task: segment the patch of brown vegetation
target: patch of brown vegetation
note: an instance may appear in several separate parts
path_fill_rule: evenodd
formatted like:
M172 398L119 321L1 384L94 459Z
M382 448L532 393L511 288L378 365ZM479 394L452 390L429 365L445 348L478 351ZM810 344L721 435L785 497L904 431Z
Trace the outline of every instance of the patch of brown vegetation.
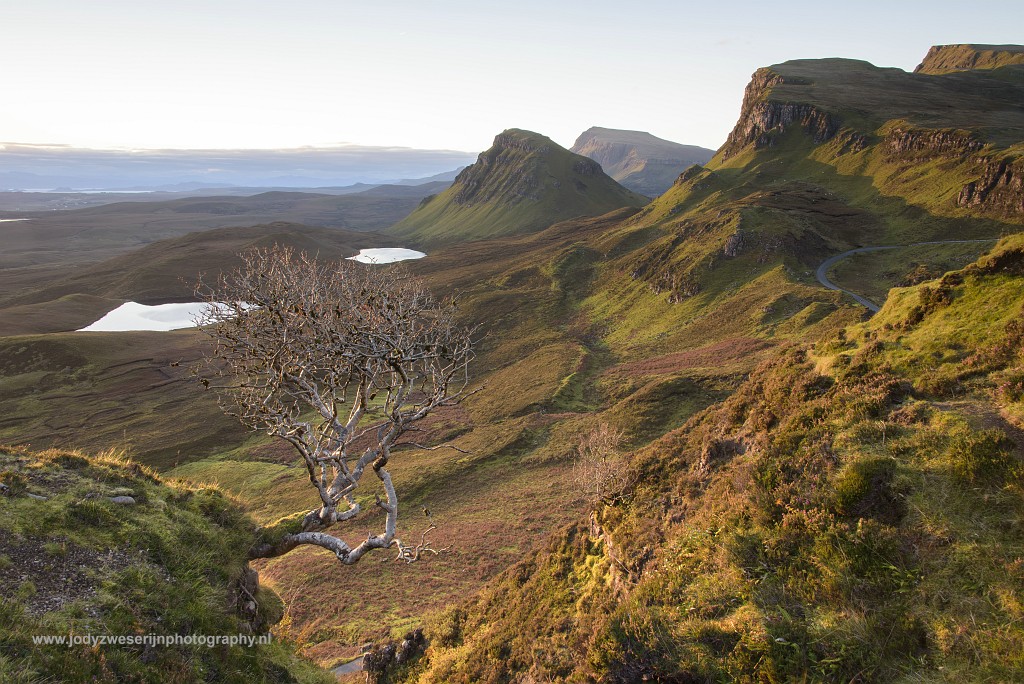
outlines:
M658 375L671 373L686 369L726 366L743 361L749 361L751 357L773 347L772 343L760 339L740 337L723 340L706 346L649 358L638 361L618 364L605 371L604 375L612 377Z

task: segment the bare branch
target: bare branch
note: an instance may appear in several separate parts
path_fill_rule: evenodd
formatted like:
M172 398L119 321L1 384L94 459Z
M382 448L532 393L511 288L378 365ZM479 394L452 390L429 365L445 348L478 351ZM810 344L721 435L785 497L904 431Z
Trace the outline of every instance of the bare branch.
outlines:
M581 436L577 445L573 469L573 479L582 494L592 503L600 501L609 503L617 498L627 483L628 477L625 461L619 451L623 438L623 433L619 430L612 428L606 423L601 423L598 427Z
M283 247L246 252L241 268L220 277L214 285L198 284L197 293L209 305L196 323L210 342L208 354L195 372L206 387L217 393L222 408L246 425L289 442L299 454L322 504L302 517L301 528L251 549L253 557L280 555L303 543L330 549L345 564L355 563L370 550L390 547L397 540L398 498L386 466L394 447L407 444L430 450L457 446L426 446L400 441L403 434L438 407L456 404L467 396L468 366L474 357L472 331L457 325L453 303L435 301L425 288L400 267L383 267L347 261L326 264ZM353 546L322 531L338 523L355 519L362 511L353 496L369 466L385 491L377 504L386 514L384 529ZM421 539L419 552L431 551Z
M422 553L430 553L436 556L451 551L452 545L439 549L435 549L430 546L427 540L427 535L436 529L436 525L432 523L421 533L420 543L413 546L403 544L400 539L396 539L392 542L398 549L398 555L392 560L397 561L401 560L410 563L418 561ZM387 562L386 559L381 562Z

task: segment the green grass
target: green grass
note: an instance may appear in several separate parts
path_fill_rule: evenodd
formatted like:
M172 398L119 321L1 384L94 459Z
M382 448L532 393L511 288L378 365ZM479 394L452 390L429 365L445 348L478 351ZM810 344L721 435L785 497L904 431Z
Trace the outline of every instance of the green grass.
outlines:
M235 501L216 488L164 483L154 472L112 452L98 456L55 450L36 452L12 447L0 447L0 476L5 482L21 475L28 492L48 498L36 501L20 493L0 499L0 537L6 550L0 568L0 678L4 681L125 681L330 682L330 675L295 657L292 645L278 637L269 646L212 648L184 645L146 647L140 645L64 646L32 644L33 635L237 635L246 629L230 608L231 586L246 564L246 552L253 540L253 524ZM274 596L263 590L264 616L281 611ZM138 502L130 507L111 503L108 497L129 494Z
M0 440L39 447L64 447L100 450L114 446L125 449L147 465L164 468L212 454L244 440L246 433L232 420L222 415L214 400L189 375L188 367L201 353L194 331L173 332L101 333L69 333L34 336L0 338Z
M636 483L618 503L596 509L590 527L571 527L495 581L476 600L434 619L430 634L434 641L417 673L418 681L500 680L522 672L553 681L637 678L652 680L885 681L1015 680L1024 672L1018 644L1024 639L1023 502L1020 464L1024 433L993 401L999 377L1020 365L1021 240L1017 235L962 272L897 293L878 316L817 347L813 357L799 347L774 355L728 398L630 456ZM916 387L936 368L963 372L956 402ZM949 296L923 295L946 286Z
M307 473L297 462L297 455L287 464L248 460L237 460L223 459L194 461L167 471L165 477L179 479L198 484L207 484L223 488L242 503L247 511L259 524L268 525L281 518L299 512L305 512L317 505L319 500L314 489L310 486Z
M880 304L884 302L890 289L894 287L905 287L936 278L948 271L958 270L975 260L995 244L991 243L980 243L913 246L890 250L852 255L836 264L829 274L829 278L839 286L862 295Z
M334 663L356 654L359 644L427 620L436 626L430 658L413 668L428 681L476 681L489 678L661 680L876 680L970 678L973 669L992 680L1012 680L1020 671L1010 644L1020 639L1019 488L1007 456L1017 454L992 429L1013 438L1024 416L1024 369L1017 354L1021 292L1011 239L992 263L948 280L894 289L882 313L863 323L863 309L817 284L813 271L828 256L861 245L996 236L1018 230L1020 219L987 207L956 207L959 190L982 173L981 159L1016 153L992 146L974 155L888 154L885 140L896 128L955 127L1003 90L964 104L960 98L979 83L976 76L923 80L859 63L825 61L780 67L796 79L771 97L815 104L842 119L836 139L817 146L798 127L774 136L771 148L746 149L687 174L657 201L592 218L555 221L630 204L565 201L572 156L507 149L490 151L499 168L473 201L456 207L453 189L421 207L398 232L432 243L430 256L409 265L440 295L458 294L464 320L482 325L472 386L482 388L463 407L433 417L417 441L456 444L467 451L397 452L392 465L402 504L400 535L407 539L423 529L422 505L435 512L437 545L456 544L452 554L413 566L370 559L343 574L330 554L305 548L261 565L262 573L284 599L282 630L319 663ZM177 335L11 338L3 341L0 437L34 444L127 442L141 459L195 482L216 482L267 525L307 509L310 496L288 450L234 428L167 362L196 354L189 337ZM604 421L627 430L636 485L619 504L596 511L592 527L571 482L571 455L580 435ZM959 247L886 252L840 264L837 280L888 288L923 264L935 272L962 264ZM984 135L999 145L1017 126L998 106ZM941 97L949 116L903 111L904 99ZM372 511L339 534L354 541L381 523ZM365 610L342 621L322 606L348 606L355 599ZM843 149L857 131L866 136L863 150ZM841 75L834 84L821 79L825 67ZM965 567L972 553L985 556L975 569ZM788 347L816 341L814 354ZM907 97L888 92L911 82ZM548 188L547 170L563 184ZM369 504L374 488L358 493Z
M467 168L450 188L430 199L389 230L391 234L432 245L534 232L562 220L603 214L627 206L640 207L647 199L623 188L601 171L582 173L578 170L582 163L589 169L598 166L590 160L565 150L543 135L511 128L498 136L493 147L480 155L487 160Z

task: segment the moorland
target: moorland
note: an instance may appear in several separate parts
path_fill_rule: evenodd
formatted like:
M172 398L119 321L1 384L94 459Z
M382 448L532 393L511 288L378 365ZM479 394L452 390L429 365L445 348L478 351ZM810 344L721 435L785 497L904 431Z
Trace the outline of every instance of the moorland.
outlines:
M1024 345L1024 47L962 45L934 47L914 73L843 59L797 60L756 70L729 139L707 161L677 169L671 187L650 195L622 186L595 160L562 148L541 133L509 128L451 183L339 195L296 192L122 203L10 217L0 265L0 472L0 578L0 657L0 680L101 679L187 681L331 681L327 670L422 627L424 641L413 655L374 674L382 681L463 682L590 681L1013 681L1024 676ZM435 544L451 552L413 564L370 557L349 568L323 550L305 547L270 560L248 561L255 531L316 505L316 494L288 444L240 427L188 373L204 351L197 331L81 333L77 330L124 302L185 301L197 276L234 267L241 251L275 243L334 260L370 247L409 247L428 254L403 266L440 297L457 296L459 319L480 329L470 384L479 391L425 420L417 442L460 449L399 450L390 465L410 537L433 520ZM259 632L272 628L274 645L251 649L53 649L31 645L33 633ZM579 439L604 425L617 431L617 489L608 496L587 496L577 476ZM585 135L593 150L613 150L623 169L658 169L679 148L649 149L653 138L594 128ZM355 539L381 523L369 504L349 534ZM847 293L879 305L874 312Z

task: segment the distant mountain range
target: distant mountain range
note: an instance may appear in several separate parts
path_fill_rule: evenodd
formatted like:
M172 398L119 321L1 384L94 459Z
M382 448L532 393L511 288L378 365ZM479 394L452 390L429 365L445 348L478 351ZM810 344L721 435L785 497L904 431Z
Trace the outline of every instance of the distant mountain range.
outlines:
M0 190L151 190L176 191L235 186L277 187L288 188L412 182L414 178L424 181L451 180L459 169L472 161L473 154L459 151L349 145L272 150L95 150L56 145L37 145L0 142Z
M664 140L646 132L593 127L580 135L570 151L596 160L608 175L630 190L652 197L659 195L669 188L683 170L694 164L706 164L714 154L714 150Z

